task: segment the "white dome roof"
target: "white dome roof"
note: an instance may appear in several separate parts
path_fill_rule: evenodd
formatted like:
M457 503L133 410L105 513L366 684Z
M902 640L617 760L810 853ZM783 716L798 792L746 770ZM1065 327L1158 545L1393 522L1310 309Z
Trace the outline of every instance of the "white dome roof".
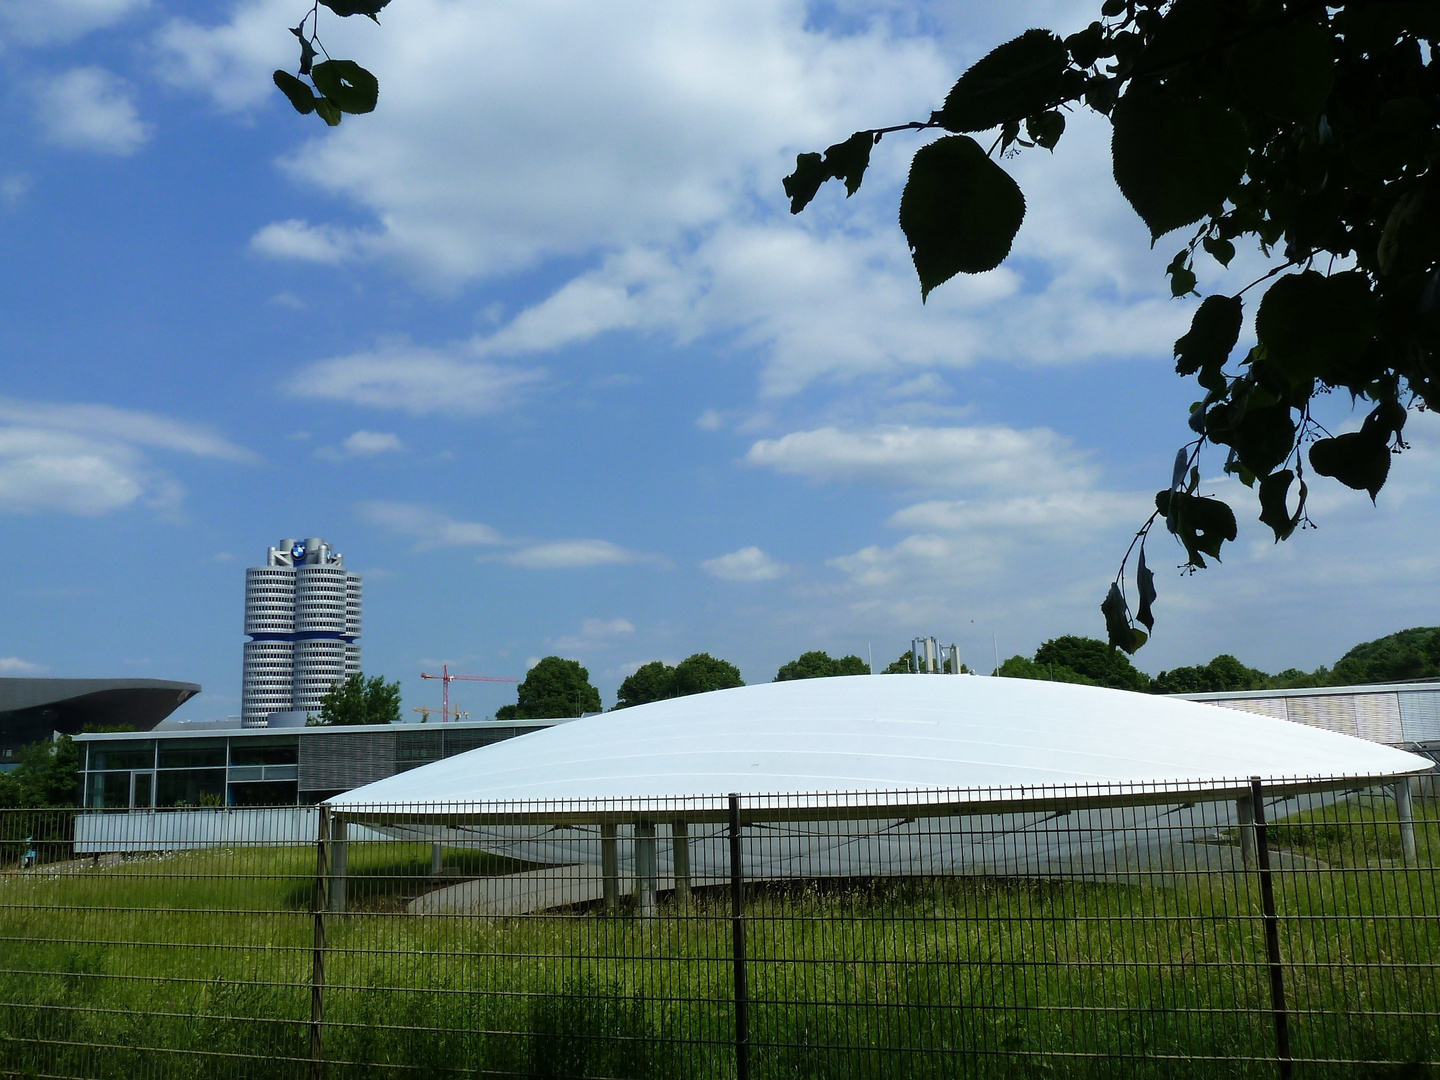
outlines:
M1430 760L1354 737L1212 705L1082 685L982 677L877 675L770 683L685 697L589 717L456 756L355 789L329 801L336 808L570 799L648 800L743 793L749 795L1101 784L1146 784L1173 791L1257 777L1270 782L1343 777L1382 779L1433 769Z

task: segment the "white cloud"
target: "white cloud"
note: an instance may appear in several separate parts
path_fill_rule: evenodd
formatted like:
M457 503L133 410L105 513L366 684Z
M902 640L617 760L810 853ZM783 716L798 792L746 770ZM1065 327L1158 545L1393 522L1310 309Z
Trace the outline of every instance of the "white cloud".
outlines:
M149 138L150 126L141 121L133 100L133 91L124 81L107 70L96 67L75 68L45 81L36 89L38 117L47 141L63 147L125 157L136 152Z
M239 462L254 461L254 455L204 428L152 414L96 405L68 405L0 399L0 512L36 513L45 511L95 516L123 509L139 503L161 511L174 511L183 498L183 488L171 477L151 464L144 450L155 449Z
M583 621L579 635L566 636L555 639L551 644L557 650L580 652L612 647L616 644L618 640L634 633L635 627L630 621L623 618L604 620L596 618L588 618Z
M1001 426L947 427L898 426L850 432L833 427L791 433L779 438L754 442L744 459L748 464L820 481L869 482L905 488L978 487L1012 491L1047 491L1089 486L1096 473L1063 437L1047 429L1019 430Z
M226 439L205 426L176 420L156 414L96 404L60 404L0 398L0 421L73 432L88 437L103 437L139 446L250 464L258 459L253 452Z
M758 547L748 546L731 553L704 561L699 565L709 574L723 580L742 582L756 582L774 580L784 575L788 568L767 555Z
M626 549L608 541L595 539L576 539L531 544L503 558L508 564L528 569L571 569L649 561L654 557Z
M0 0L0 41L25 46L55 45L70 42L90 32L116 24L135 12L148 8L149 0L7 0Z
M296 396L333 400L377 408L398 409L414 414L445 413L455 415L492 413L511 407L525 389L545 379L543 370L500 366L436 350L397 344L383 346L375 351L318 361L299 372L286 383L286 390Z
M928 108L952 76L932 41L893 36L880 25L854 36L832 37L806 28L806 6L798 0L615 6L534 4L511 8L452 0L414 0L388 9L384 30L338 23L326 36L330 48L353 48L380 77L382 106L365 125L344 125L304 145L288 162L293 176L371 208L382 234L375 252L450 278L502 272L548 257L674 239L686 230L710 224L732 208L758 176L772 189L793 164L793 141L818 144L853 129L867 114L906 115ZM229 108L284 107L269 82L269 71L293 59L273 28L294 18L282 0L260 0L240 6L226 23L209 28L178 20L161 37L174 76Z
M17 657L0 657L0 674L14 676L31 675L45 670L45 666L27 661Z
M351 456L371 456L384 453L404 451L404 447L398 436L392 433L373 432L361 429L353 433L343 441L341 448L344 453Z
M537 541L509 538L490 526L482 523L456 521L437 511L415 504L384 501L360 503L357 509L362 519L395 534L417 538L419 549L459 546L503 547L513 549L502 554L479 556L484 561L496 560L525 569L570 569L658 560L655 556L632 551L605 540L579 539Z
M362 519L393 533L418 538L420 548L457 546L496 545L505 543L504 537L492 527L481 523L456 521L434 510L413 504L383 501L371 501L360 504L357 509Z
M251 238L251 246L254 250L269 257L330 265L337 265L353 256L362 246L363 238L354 231L328 225L312 226L300 219L291 219L265 226Z

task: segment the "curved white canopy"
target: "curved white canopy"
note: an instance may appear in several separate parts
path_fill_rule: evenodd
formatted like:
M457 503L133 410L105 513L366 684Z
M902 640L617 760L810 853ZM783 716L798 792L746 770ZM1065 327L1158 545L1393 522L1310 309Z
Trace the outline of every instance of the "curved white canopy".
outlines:
M1146 784L1172 791L1253 777L1268 781L1345 777L1380 779L1422 772L1434 766L1425 758L1345 735L1205 704L1081 685L985 677L877 675L764 684L679 698L585 718L440 761L342 794L329 801L336 808L403 804L427 806L538 800L646 800L745 793L749 795L1100 784Z

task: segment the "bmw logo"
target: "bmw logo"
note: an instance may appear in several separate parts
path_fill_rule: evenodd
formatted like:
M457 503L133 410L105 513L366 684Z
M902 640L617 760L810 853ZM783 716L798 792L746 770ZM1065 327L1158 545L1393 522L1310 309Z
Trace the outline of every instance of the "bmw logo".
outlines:
M290 553L293 561L298 562L304 559L306 551L305 544L297 542L293 545Z

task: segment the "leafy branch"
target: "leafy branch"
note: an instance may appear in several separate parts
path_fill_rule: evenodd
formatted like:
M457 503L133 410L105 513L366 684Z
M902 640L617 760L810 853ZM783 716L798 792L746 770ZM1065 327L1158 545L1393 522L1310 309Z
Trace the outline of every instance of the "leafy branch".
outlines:
M318 37L319 9L322 5L340 17L363 15L378 23L378 14L391 0L315 0L310 10L290 32L297 38L300 46L300 59L296 75L277 69L273 74L273 82L301 115L317 114L329 126L337 126L345 114L364 114L374 111L378 101L378 81L372 73L351 60L331 58ZM324 60L316 64L316 56L324 56Z
M1177 375L1194 378L1205 395L1191 406L1188 424L1196 438L1181 449L1172 481L1127 549L1102 606L1112 646L1134 653L1154 630L1155 586L1144 552L1152 526L1160 520L1186 551L1185 571L1203 569L1238 533L1234 512L1218 499L1197 494L1199 456L1208 445L1227 447L1224 470L1256 492L1260 515L1279 543L1308 525L1305 460L1314 473L1377 497L1399 452L1408 409L1434 408L1440 395L1440 90L1440 5L1422 0L1103 0L1099 19L1067 38L1036 28L998 47L966 70L928 120L859 132L819 154L802 154L784 185L794 214L803 211L829 179L843 180L848 196L858 190L882 134L943 128L948 134L916 151L898 210L924 298L954 275L991 270L1005 260L1026 213L1024 195L998 160L1030 148L1053 149L1065 132L1065 111L1086 107L1111 121L1114 179L1157 241L1176 228L1196 228L1165 270L1173 297L1197 294L1199 252L1226 268L1245 238L1278 263L1233 296L1206 295L1174 348ZM1312 399L1338 388L1369 407L1359 430L1332 436L1311 415ZM1226 369L1243 328L1245 294L1268 282L1253 315L1256 342L1233 372ZM1126 566L1137 551L1135 616L1126 599ZM999 129L987 153L970 135Z

